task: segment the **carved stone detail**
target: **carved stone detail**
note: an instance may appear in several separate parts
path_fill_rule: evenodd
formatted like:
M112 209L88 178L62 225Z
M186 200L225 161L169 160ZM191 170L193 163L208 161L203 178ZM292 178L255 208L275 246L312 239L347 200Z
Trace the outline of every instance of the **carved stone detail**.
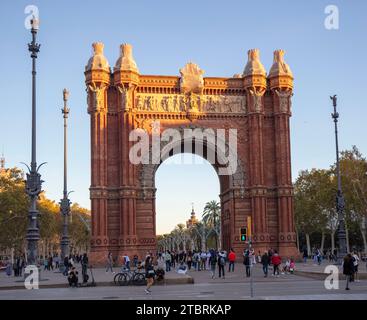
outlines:
M293 94L291 90L274 90L277 95L279 99L279 111L282 113L286 113L291 112L291 96L293 96Z
M98 111L103 111L105 108L104 100L105 94L104 95L107 86L104 84L97 86L95 82L92 82L87 88L88 95L87 96L87 103L90 109L91 108L93 109L88 111L95 111L100 112ZM91 104L90 97L90 92L92 93L92 97L93 97L92 103Z
M187 112L218 113L240 113L242 114L247 112L247 104L245 96L206 95L198 95L193 93L172 95L158 94L148 94L138 93L135 98L135 110L137 111L168 112L172 113Z
M201 94L204 87L204 81L203 77L204 71L200 69L198 65L191 62L188 62L181 70L180 68L181 80L180 82L181 92L186 93L192 92Z
M258 91L254 89L249 89L250 95L252 96L253 100L253 110L251 111L258 113L263 111L262 99L264 92L265 91L261 90Z

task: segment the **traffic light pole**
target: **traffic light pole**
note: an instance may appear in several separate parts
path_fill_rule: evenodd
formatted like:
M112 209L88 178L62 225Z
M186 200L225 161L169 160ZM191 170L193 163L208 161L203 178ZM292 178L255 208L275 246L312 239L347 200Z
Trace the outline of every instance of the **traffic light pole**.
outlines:
M251 222L251 218L250 215L247 219L247 229L248 241L249 259L252 246L252 241ZM253 266L253 258L251 255L250 264L250 295L252 299L253 297L253 270L252 272Z

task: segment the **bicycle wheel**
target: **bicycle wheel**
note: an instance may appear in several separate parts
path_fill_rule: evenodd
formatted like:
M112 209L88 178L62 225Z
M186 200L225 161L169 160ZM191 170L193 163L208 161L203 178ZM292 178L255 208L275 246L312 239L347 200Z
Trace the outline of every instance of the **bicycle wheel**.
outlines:
M137 275L136 273L133 279L133 284L138 286L141 285L145 285L146 283L146 281L145 274L141 273L137 273Z
M128 274L126 273L122 273L118 279L118 282L120 286L127 286L129 284L130 278Z
M114 277L114 281L113 279L114 283L115 284L117 285L118 283L118 279L121 275L121 273L117 273Z

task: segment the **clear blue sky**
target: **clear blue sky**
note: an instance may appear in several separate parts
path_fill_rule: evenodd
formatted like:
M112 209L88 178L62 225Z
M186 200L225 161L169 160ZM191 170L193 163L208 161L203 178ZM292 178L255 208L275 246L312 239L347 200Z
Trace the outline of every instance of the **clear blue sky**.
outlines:
M38 162L48 161L41 171L48 197L56 200L61 197L62 185L62 88L67 87L70 91L69 189L75 190L71 200L89 208L90 161L89 118L86 109L86 99L83 70L91 52L91 42L102 41L105 45L105 54L112 66L118 57L120 44L127 42L133 45L135 58L141 73L177 75L179 68L191 59L206 71L205 76L229 76L242 72L246 62L248 48L260 48L263 65L270 70L274 49L283 48L286 52L285 58L295 75L295 84L291 125L293 178L297 176L298 170L315 167L327 168L335 159L333 128L329 95L336 93L339 97L340 127L340 144L342 150L356 144L363 154L367 155L366 129L365 120L367 116L365 94L367 67L366 59L367 1L344 1L331 0L303 1L147 1L7 1L1 2L0 37L1 41L0 78L1 123L0 130L0 150L4 150L8 166L19 166L20 161L30 162L31 62L26 44L30 41L30 32L24 28L24 7L32 3L39 8L41 22L38 40L42 44L38 62ZM162 166L157 173L158 198L157 203L158 230L167 231L177 223L185 221L191 209L190 202L197 202L196 209L200 213L205 202L217 197L219 188L217 178L209 164L189 169L186 165L177 170L172 166ZM325 8L329 3L337 5L340 12L340 28L336 32L324 28ZM178 185L172 194L172 180ZM197 192L189 192L194 184Z

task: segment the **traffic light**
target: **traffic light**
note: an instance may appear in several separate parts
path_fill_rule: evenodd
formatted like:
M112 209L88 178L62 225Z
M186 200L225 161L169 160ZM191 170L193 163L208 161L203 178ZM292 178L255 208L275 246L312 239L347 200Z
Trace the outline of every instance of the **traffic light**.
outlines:
M247 229L246 227L242 227L240 230L240 240L241 242L245 242L247 239Z

